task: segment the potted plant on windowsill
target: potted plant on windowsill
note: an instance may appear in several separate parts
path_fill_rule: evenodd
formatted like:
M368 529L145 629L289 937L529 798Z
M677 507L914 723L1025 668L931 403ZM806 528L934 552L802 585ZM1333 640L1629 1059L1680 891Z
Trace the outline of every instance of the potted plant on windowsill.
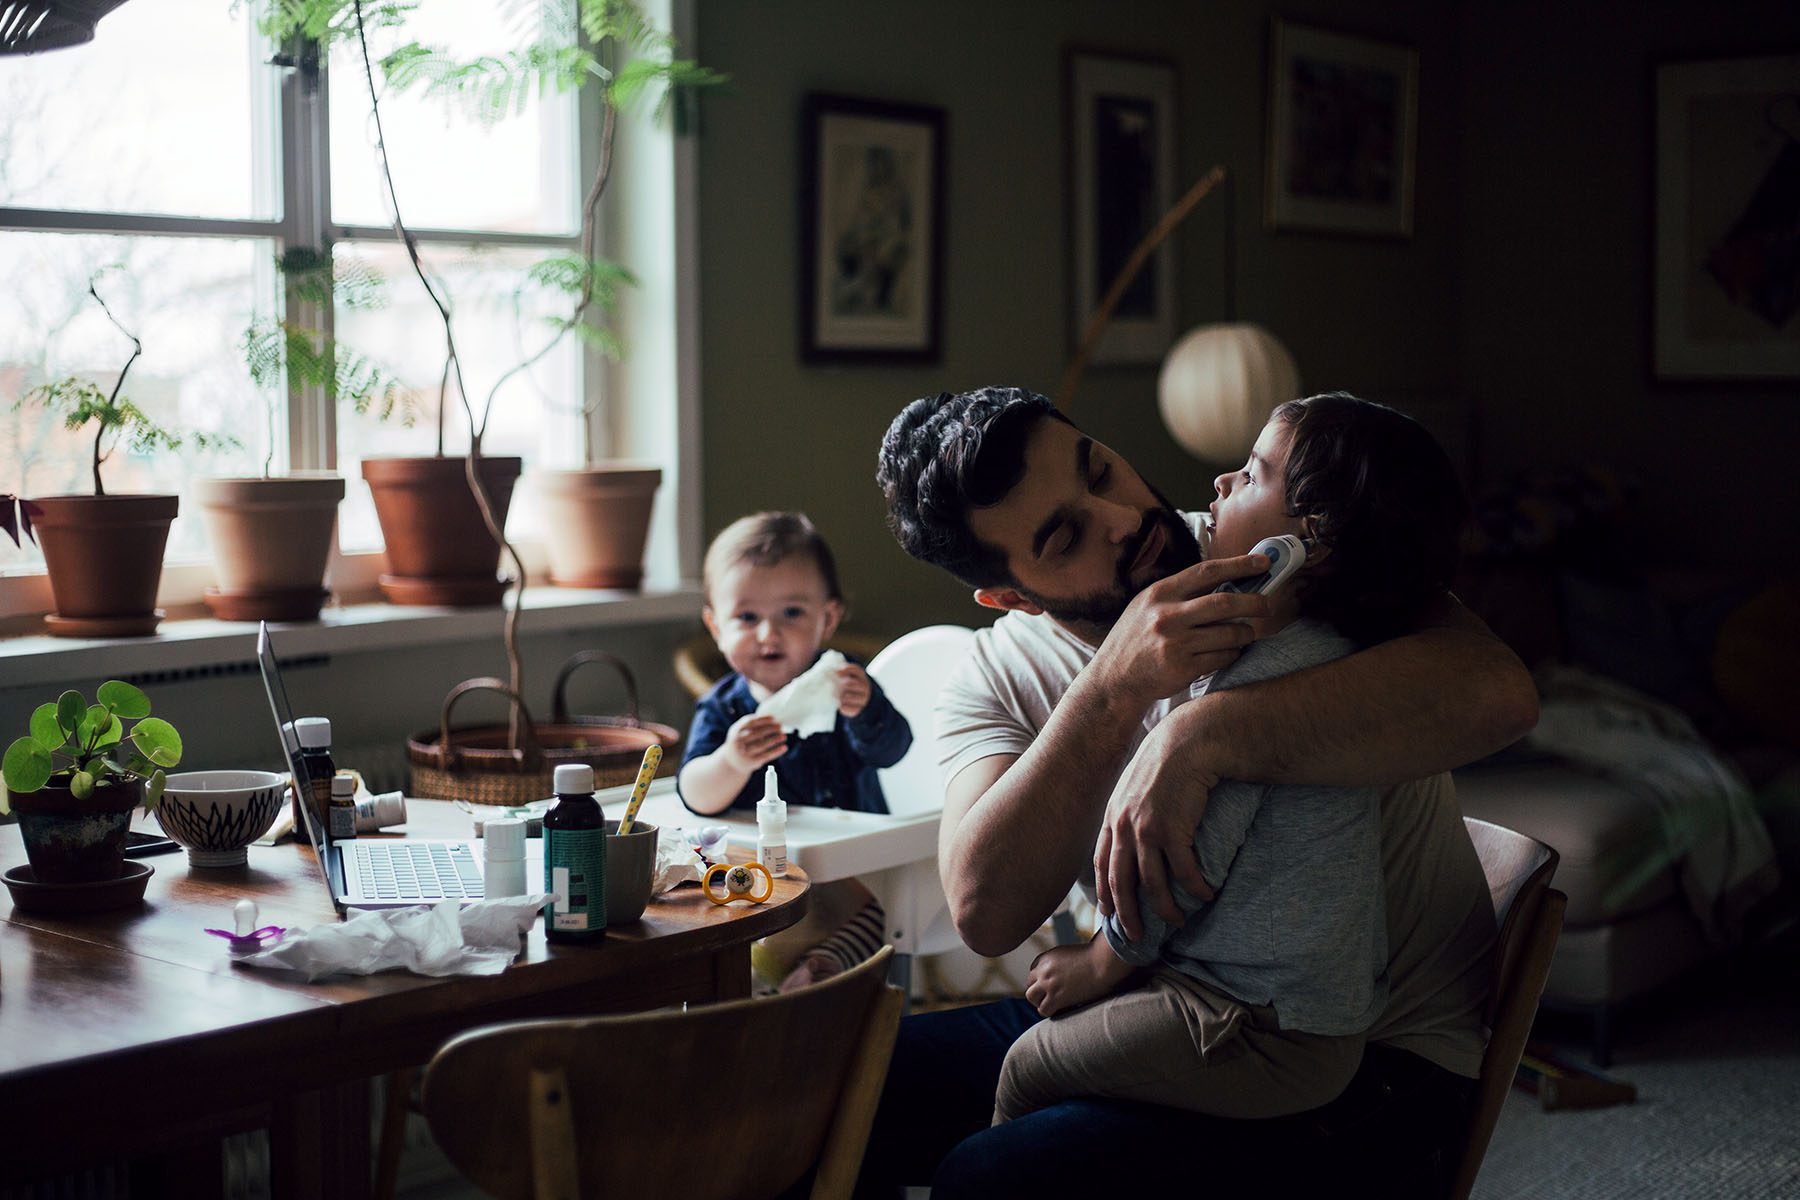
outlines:
M94 494L36 497L23 501L21 527L42 549L57 611L44 618L50 634L72 637L142 636L153 633L162 616L155 604L169 528L178 511L178 496L161 494L134 495L106 493L101 470L124 437L138 453L178 449L189 442L199 449L234 443L235 439L206 434L178 435L155 423L121 392L132 365L142 353L142 343L116 319L90 279L88 292L113 324L132 342L134 349L108 393L89 380L71 376L35 387L17 405L38 404L60 415L65 431L76 432L91 424L94 428L91 466Z
M224 620L316 621L325 597L324 576L346 485L335 471L293 470L282 476L273 475L276 404L265 403L264 459L261 476L201 479L193 487L205 520L219 582L204 594L209 610ZM267 399L280 389L320 388L330 402L346 401L359 414L374 411L384 420L401 410L410 425L410 401L402 385L378 362L340 343L306 320L254 318L239 341L253 383ZM314 311L337 302L353 309L375 309L383 303L382 280L366 269L339 273L330 258L315 248L289 247L275 263L292 305Z
M448 300L421 263L418 248L402 217L388 164L365 27L403 28L410 6L399 0L294 0L280 6L263 28L279 40L300 39L296 58L317 57L332 40L353 40L360 46L371 102L376 148L396 234L445 327L445 361L438 401L438 454L433 458L365 459L362 472L374 495L391 567L381 586L391 601L490 604L505 588L493 575L502 550L522 588L523 566L504 536L505 515L522 462L483 454L482 447L501 392L573 335L605 355L617 357L620 338L599 319L612 311L619 289L634 282L628 271L598 254L599 206L613 170L614 131L619 113L662 88L659 111L672 91L717 85L724 77L675 56L673 39L655 29L635 6L622 0L573 0L550 11L571 19L536 43L465 61L414 41L381 58L380 65L390 86L465 101L486 117L500 117L519 108L534 94L593 87L601 103L602 127L596 164L582 203L578 252L559 254L532 267L517 291L560 296L564 303L523 359L501 374L477 408L464 387ZM635 587L641 582L644 545L660 468L640 463L592 463L586 470L543 474L552 581L575 586ZM444 423L453 387L466 419L471 449L458 467L444 455ZM487 529L488 539L453 533L459 470L471 511ZM582 514L597 503L606 513L596 522Z
M73 689L36 708L29 721L29 735L12 742L0 763L0 810L18 813L26 851L36 882L44 884L88 883L119 878L124 866L124 840L133 808L154 809L162 794L167 769L179 764L183 746L178 732L167 721L150 716L151 706L141 689L115 679L99 685L93 706ZM134 722L127 734L124 722Z

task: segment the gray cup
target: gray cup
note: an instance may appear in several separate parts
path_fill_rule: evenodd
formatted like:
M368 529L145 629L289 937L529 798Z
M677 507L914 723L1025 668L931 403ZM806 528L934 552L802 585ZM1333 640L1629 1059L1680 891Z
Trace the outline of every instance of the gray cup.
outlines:
M623 836L617 834L618 821L607 820L606 825L606 905L608 925L629 923L639 920L651 896L655 871L658 834L657 827L640 821L633 824L630 832Z

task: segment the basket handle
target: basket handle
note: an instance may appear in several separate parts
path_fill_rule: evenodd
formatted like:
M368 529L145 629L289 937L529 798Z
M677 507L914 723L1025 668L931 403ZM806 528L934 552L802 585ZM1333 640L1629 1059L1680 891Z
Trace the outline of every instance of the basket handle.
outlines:
M638 713L638 693L634 675L623 660L609 653L595 650L584 650L573 655L560 667L553 686L553 723L560 724L568 721L565 691L568 679L581 666L591 662L604 662L616 669L623 680L627 698L627 714L624 721L633 726L640 724Z
M453 707L462 696L477 691L494 691L505 695L522 716L520 746L509 746L508 751L521 772L538 769L542 759L542 752L535 735L535 725L521 697L502 680L495 677L479 677L466 680L454 686L446 696L440 718L440 738L437 749L437 768L454 774L460 767L460 755L452 748L450 718Z

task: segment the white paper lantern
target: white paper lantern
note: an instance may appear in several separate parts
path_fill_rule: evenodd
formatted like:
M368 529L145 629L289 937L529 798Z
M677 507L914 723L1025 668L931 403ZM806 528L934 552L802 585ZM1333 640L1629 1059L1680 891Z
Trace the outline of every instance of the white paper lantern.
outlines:
M1235 464L1245 459L1273 408L1299 396L1299 376L1292 356L1268 331L1252 323L1203 325L1184 336L1165 357L1158 384L1159 407L1166 426L1179 444L1203 461L1214 464Z

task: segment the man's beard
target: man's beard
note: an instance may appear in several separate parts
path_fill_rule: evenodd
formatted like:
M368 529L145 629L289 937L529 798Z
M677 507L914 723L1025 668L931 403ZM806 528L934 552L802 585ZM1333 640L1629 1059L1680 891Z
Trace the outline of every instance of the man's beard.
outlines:
M1158 491L1151 487L1162 507L1147 511L1139 530L1122 544L1115 583L1105 590L1072 597L1056 597L1034 593L1020 586L1019 591L1053 618L1065 624L1083 624L1105 629L1115 623L1129 603L1142 588L1199 562L1202 556L1197 539L1186 522ZM1159 524L1165 531L1165 545L1151 565L1152 575L1142 584L1134 584L1130 577L1131 567L1146 540Z

